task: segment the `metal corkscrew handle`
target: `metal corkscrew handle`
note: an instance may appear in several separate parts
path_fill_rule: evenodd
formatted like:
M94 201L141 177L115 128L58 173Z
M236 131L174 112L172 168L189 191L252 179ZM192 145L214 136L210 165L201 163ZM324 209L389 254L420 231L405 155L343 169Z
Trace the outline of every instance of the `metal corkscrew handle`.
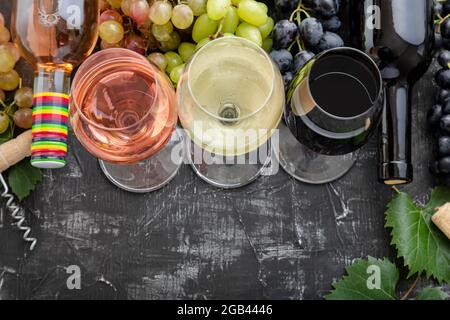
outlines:
M30 251L33 251L37 243L37 239L29 236L31 232L31 228L25 225L25 217L24 210L20 207L16 203L13 195L9 193L9 189L7 184L2 174L0 172L0 181L3 186L4 190L0 196L6 200L6 206L9 210L13 219L17 221L17 226L19 230L23 232L23 240L30 243Z

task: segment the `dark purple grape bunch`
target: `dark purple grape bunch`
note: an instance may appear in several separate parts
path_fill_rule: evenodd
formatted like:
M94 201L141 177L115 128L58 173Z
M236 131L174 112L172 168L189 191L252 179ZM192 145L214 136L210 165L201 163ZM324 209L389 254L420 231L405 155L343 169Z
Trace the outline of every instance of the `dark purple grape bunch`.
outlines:
M339 12L340 0L275 0L275 16L278 21L275 25L272 33L273 41L273 49L270 55L278 66L283 76L286 92L294 76L304 65L318 53L332 48L345 46L343 40L337 33L341 26L341 21L337 15Z
M435 140L435 150L436 158L430 167L431 172L442 179L446 184L450 186L450 0L442 2L436 2L435 7L435 13L437 17L436 38L435 46L438 51L436 56L437 61L441 68L435 75L435 80L439 88L436 97L436 104L428 111L428 124L433 133Z

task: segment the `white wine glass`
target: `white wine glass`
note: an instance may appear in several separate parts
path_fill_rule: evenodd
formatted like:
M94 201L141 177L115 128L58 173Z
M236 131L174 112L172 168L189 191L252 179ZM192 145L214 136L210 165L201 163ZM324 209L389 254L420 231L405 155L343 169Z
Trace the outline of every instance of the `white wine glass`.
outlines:
M223 188L234 188L244 186L259 177L271 164L271 138L281 120L285 100L282 77L278 69L264 50L249 40L237 37L223 37L210 42L197 51L185 68L177 87L177 99L181 123L190 139L186 139L186 154L191 165L199 177L212 185Z

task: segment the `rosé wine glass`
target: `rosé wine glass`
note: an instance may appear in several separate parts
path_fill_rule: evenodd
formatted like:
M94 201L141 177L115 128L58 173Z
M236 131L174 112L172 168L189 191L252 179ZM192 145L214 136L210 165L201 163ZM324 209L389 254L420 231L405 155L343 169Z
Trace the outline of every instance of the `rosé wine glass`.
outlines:
M129 50L118 48L110 48L94 54L81 65L73 81L70 104L71 123L76 136L80 142L91 154L100 159L100 166L110 181L124 190L140 193L153 191L167 184L176 174L182 163L183 155L183 145L182 136L175 131L177 120L177 109L175 101L175 90L166 75L144 57Z

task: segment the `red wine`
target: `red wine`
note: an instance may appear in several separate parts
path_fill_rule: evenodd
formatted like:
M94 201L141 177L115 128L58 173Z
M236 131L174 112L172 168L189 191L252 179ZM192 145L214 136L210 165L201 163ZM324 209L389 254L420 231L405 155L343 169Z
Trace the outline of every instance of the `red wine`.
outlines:
M379 122L382 106L381 91L382 83L380 74L374 62L367 56L360 51L349 48L340 48L320 54L314 59L294 78L292 87L288 95L288 104L285 115L287 125L299 142L316 152L327 155L340 155L350 153L358 149L367 142Z
M378 90L376 75L365 65L358 60L349 56L326 56L311 70L310 83L309 82L311 93L317 104L325 111L335 116L347 118L359 116L372 107L375 98ZM328 70L335 70L334 65L339 65L344 72L339 71L335 72Z
M409 183L413 178L413 173L411 157L411 88L414 84L425 72L431 62L434 38L433 15L433 0L349 0L344 8L342 18L345 32L344 39L347 44L369 53L376 62L381 70L385 83L385 97L386 105L381 130L379 180L387 184Z

